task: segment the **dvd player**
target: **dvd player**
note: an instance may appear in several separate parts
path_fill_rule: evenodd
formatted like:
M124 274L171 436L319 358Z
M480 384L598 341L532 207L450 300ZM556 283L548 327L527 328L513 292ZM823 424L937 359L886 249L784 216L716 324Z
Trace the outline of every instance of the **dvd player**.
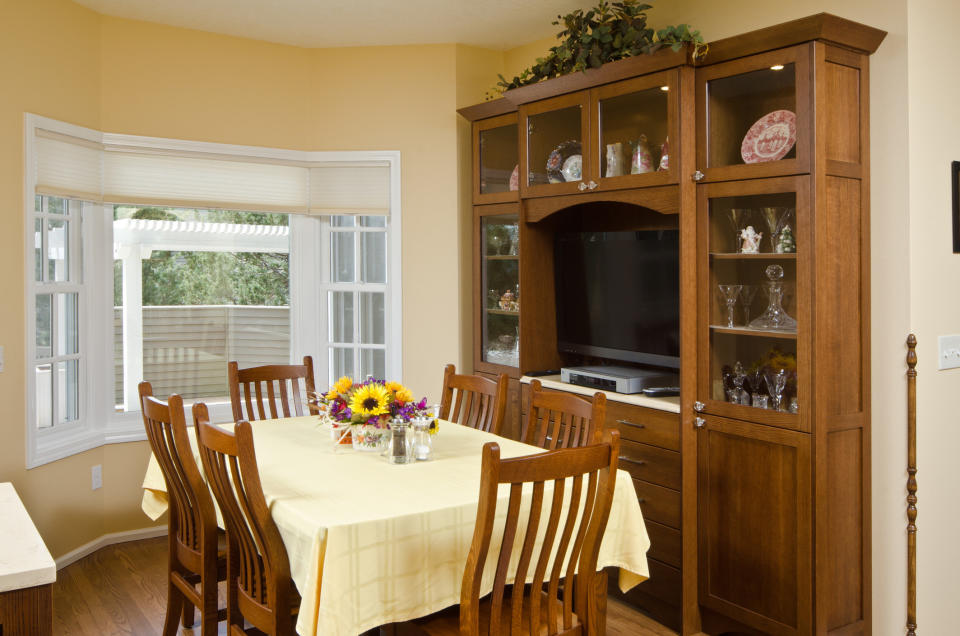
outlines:
M607 391L628 394L641 393L645 388L660 387L676 387L679 382L678 375L667 371L649 370L618 366L586 366L561 368L561 382Z

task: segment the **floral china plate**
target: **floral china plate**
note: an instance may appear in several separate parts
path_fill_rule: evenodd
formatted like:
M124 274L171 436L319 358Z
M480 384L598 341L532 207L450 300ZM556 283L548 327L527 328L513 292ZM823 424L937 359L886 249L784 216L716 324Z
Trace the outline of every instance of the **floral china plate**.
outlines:
M561 169L561 173L566 181L568 182L581 180L582 170L582 154L575 154L570 156L565 160Z
M796 115L790 110L778 110L767 114L755 122L748 131L742 142L741 149L741 156L745 163L758 163L779 160L786 156L796 143Z
M547 176L549 183L562 183L570 180L564 171L567 165L567 161L574 155L580 158L581 152L581 143L572 139L561 143L551 152L546 163ZM578 175L576 180L580 180Z

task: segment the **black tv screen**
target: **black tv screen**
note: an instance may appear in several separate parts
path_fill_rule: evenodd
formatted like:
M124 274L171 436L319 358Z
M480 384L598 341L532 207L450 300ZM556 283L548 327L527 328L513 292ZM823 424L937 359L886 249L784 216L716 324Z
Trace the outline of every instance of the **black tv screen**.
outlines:
M679 369L679 230L653 230L648 231L593 232L575 232L557 233L555 240L555 274L558 339L558 350L618 360Z

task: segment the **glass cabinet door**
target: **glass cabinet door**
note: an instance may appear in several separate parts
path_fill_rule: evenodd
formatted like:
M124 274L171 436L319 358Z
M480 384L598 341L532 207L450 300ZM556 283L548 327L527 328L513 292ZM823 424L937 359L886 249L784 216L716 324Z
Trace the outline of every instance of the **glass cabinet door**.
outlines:
M519 215L515 213L480 215L479 256L481 292L480 307L479 359L484 363L505 367L519 367L519 323L521 298L519 284Z
M701 198L708 211L701 220L706 246L701 304L706 323L703 327L703 351L709 351L704 372L706 384L700 394L706 396L715 414L800 429L798 414L805 408L807 389L804 357L809 310L806 287L808 280L802 273L807 259L809 223L806 193L797 189L797 180L789 178L746 184L720 184Z
M810 172L809 44L698 69L698 101L700 128L698 132L698 167L708 181L759 177Z
M592 164L598 168L590 177L601 189L641 187L645 185L659 185L674 181L670 168L670 139L677 140L676 117L677 71L669 71L596 88L591 106L598 120L591 125L591 130L598 131L599 142L592 145Z
M546 196L578 192L588 189L584 178L591 173L591 168L585 164L589 155L585 153L588 142L587 126L589 103L589 90L545 100L522 106L520 110L520 120L526 134L522 136L521 157L521 193L525 196Z
M483 204L518 200L519 192L519 141L517 121L517 113L511 113L501 116L479 121L474 124L474 203Z

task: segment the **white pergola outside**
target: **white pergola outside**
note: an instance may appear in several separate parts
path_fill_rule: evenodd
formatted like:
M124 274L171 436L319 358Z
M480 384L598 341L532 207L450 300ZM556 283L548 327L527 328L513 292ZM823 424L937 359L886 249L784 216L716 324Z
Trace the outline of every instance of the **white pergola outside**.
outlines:
M290 232L288 226L276 226L137 219L122 219L113 221L113 237L114 257L122 262L123 388L124 403L128 407L139 404L138 384L143 375L142 260L150 258L153 251L289 253Z

